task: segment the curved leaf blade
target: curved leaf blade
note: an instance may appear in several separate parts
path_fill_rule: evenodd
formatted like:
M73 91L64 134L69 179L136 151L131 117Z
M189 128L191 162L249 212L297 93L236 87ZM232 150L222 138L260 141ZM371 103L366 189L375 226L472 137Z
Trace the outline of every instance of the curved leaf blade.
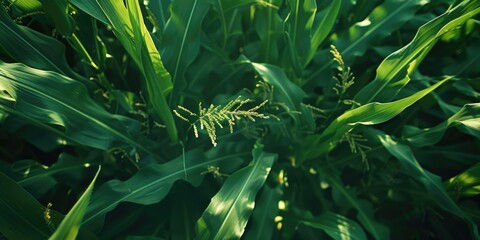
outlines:
M357 125L373 125L385 122L391 119L422 98L451 78L449 77L439 82L408 97L396 101L385 103L380 103L376 102L367 104L351 110L347 111L335 119L321 134L311 135L304 138L301 151L299 151L300 159L302 161L309 159L315 158L332 150L338 143L338 142L346 132L352 129Z
M257 148L252 151L253 160L250 165L236 172L228 178L220 190L212 199L209 205L202 216L197 223L197 233L199 239L237 239L241 237L248 220L253 210L255 203L255 196L263 185L269 173L271 167L277 156L276 154L266 153L261 149Z
M76 238L80 228L81 223L87 209L92 191L96 180L101 170L101 166L100 165L93 179L85 191L69 212L62 221L56 230L53 234L49 239L53 240L74 239Z
M397 94L410 80L407 75L415 68L417 67L436 42L443 34L456 28L480 12L480 2L476 1L463 1L462 3L438 17L420 27L412 41L407 45L388 56L380 65L377 69L377 74L375 79L363 88L355 95L354 100L359 103L363 104L375 101L379 101L383 102L392 100Z
M76 77L76 75L68 65L65 56L65 47L62 43L55 39L37 32L29 28L18 25L10 18L2 7L0 10L0 35L2 36L0 39L0 47L4 50L14 59L27 65L34 68L54 71L70 77Z
M475 131L480 131L480 103L471 103L463 106L459 111L449 118L444 122L434 127L425 129L419 129L412 127L405 128L404 135L406 140L413 144L416 147L420 147L432 145L436 144L442 137L445 132L449 127L459 125L463 125Z
M122 202L130 202L147 205L159 202L167 195L174 182L181 180L185 180L195 185L199 184L210 166L225 168L234 168L239 166L242 162L242 158L248 155L248 152L238 149L233 154L225 154L220 151L223 147L220 143L216 148L211 150L204 155L203 151L198 149L187 152L185 156L181 156L162 165L156 164L151 164L143 168L132 177L126 181L114 180L109 181L101 186L93 194L91 203L87 211L84 223L88 226L92 224L96 220L102 217Z
M366 240L367 238L364 232L360 226L354 221L344 216L330 212L325 212L318 216L311 219L307 219L301 220L301 224L311 227L323 230L331 237L336 240L352 239L353 240Z
M9 64L0 62L0 89L4 91L0 95L0 107L8 113L19 114L25 119L31 119L31 123L39 123L48 124L55 131L61 132L77 143L99 149L108 150L117 142L122 142L155 156L156 155L140 143L138 138L140 123L129 118L109 113L91 99L84 84L54 72L49 72L31 68L21 64ZM59 126L64 129L54 128L50 125Z
M178 97L187 85L185 78L185 73L188 67L197 56L200 48L200 39L201 25L206 14L210 6L206 0L185 0L181 1L174 1L171 7L171 15L166 24L161 45L162 51L161 51L166 67L172 75L173 91L170 97L170 106L174 106L178 104L180 99Z

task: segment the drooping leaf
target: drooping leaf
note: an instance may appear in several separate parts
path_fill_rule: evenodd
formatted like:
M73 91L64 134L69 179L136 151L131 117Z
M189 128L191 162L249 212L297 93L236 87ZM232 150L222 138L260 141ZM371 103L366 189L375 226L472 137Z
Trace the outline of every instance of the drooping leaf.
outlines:
M436 144L442 137L445 132L449 127L459 125L463 125L475 131L480 131L480 103L471 103L464 106L456 113L445 121L441 123L434 127L425 129L420 129L412 127L406 127L403 135L405 136L407 141L411 142L414 146L419 147L425 146L432 145Z
M88 206L90 198L94 185L94 184L100 172L101 168L100 165L93 179L85 191L78 200L62 221L53 234L49 239L55 240L57 239L61 240L66 239L76 239L78 233L84 216Z
M469 222L471 228L473 238L478 238L478 228L476 224L468 218L458 205L451 199L441 181L440 177L424 169L417 161L410 147L396 141L390 136L385 134L380 131L376 130L378 139L380 140L382 144L391 154L397 158L402 166L407 170L409 174L423 184L426 189L432 197L438 204L438 206L452 213Z
M350 239L355 240L366 240L367 238L363 230L356 222L351 220L344 216L330 212L325 212L320 215L313 218L303 219L300 222L300 223L310 227L320 229L324 231L331 237L336 240Z
M245 227L255 205L255 197L257 193L263 185L268 175L272 165L277 157L275 154L267 153L259 148L255 148L252 153L254 158L250 165L236 172L226 180L219 192L213 197L209 205L202 216L197 223L197 233L199 239L237 239L242 236Z
M447 78L439 82L408 97L396 101L385 103L380 103L376 102L367 104L357 108L347 111L343 114L335 119L321 134L310 135L304 138L301 151L299 151L300 159L301 161L314 158L328 152L334 148L345 133L352 129L358 124L365 125L373 125L385 122L391 119L416 102L441 85L450 78Z
M379 101L383 102L392 100L397 94L410 80L408 76L420 63L436 42L443 34L456 28L480 12L480 2L476 1L463 1L462 3L438 17L420 27L414 39L408 44L402 48L388 56L380 65L377 69L377 74L375 79L359 91L354 98L355 101L361 104L369 103L373 101Z
M241 237L246 240L267 239L272 239L273 232L275 228L275 224L274 220L277 215L279 211L278 207L278 203L283 195L283 191L281 186L277 186L274 188L269 187L268 185L264 185L263 189L260 194L260 198L255 202L255 207L252 214L252 217L247 226L248 231L246 231L244 236Z
M219 167L223 169L229 164L228 168L234 168L239 166L242 162L242 158L249 154L240 149L230 154L221 154L222 144L220 144L215 148L206 153L207 158L200 149L190 151L169 162L162 165L153 163L143 168L131 178L125 181L115 180L111 180L102 185L93 194L91 203L88 208L84 222L87 226L102 217L122 202L130 202L147 205L159 202L167 195L174 182L181 180L185 180L195 185L200 183L209 167Z
M153 153L138 141L140 140L134 136L139 133L139 123L133 119L109 113L90 98L84 85L77 81L54 72L49 72L31 68L21 64L14 64L0 63L0 88L3 92L0 96L0 105L1 111L14 115L33 124L44 124L40 126L49 128L53 131L69 137L67 138L79 144L100 149L107 150L117 142L123 142L141 151ZM65 93L69 93L69 97L65 98Z

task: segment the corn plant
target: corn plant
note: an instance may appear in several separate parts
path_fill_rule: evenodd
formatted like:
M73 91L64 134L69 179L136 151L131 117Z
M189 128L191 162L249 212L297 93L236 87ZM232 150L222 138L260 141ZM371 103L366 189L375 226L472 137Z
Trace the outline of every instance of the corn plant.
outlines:
M420 239L479 239L480 207L480 100L479 0L355 0L127 0L123 1L107 0L2 0L0 15L0 238L13 239Z

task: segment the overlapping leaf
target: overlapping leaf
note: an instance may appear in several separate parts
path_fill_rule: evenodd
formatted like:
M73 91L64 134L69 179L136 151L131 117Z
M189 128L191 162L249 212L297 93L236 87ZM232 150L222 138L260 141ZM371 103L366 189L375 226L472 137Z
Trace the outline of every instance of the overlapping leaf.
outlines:
M63 135L79 144L105 150L110 149L117 142L122 142L141 151L150 152L136 137L139 132L139 123L133 119L109 113L91 99L84 85L79 82L59 74L30 68L22 64L14 64L0 63L0 88L3 92L0 96L0 106L2 111L30 121L32 123L37 123ZM65 93L69 93L69 97L65 98ZM56 128L51 125L60 127L61 129Z
M242 163L242 158L249 154L239 149L235 152L228 154L218 155L224 148L220 143L217 148L207 152L207 156L199 149L190 151L167 163L162 165L153 163L143 168L131 178L125 181L115 180L111 180L101 186L94 193L84 221L86 225L92 224L96 220L103 216L122 202L130 202L147 205L159 202L167 195L174 182L181 180L185 180L195 185L199 184L208 170L208 167L219 167L223 169L227 168L234 169Z
M366 125L373 125L385 122L391 119L441 85L450 78L447 78L435 84L408 97L396 101L385 103L377 103L379 102L370 103L346 112L337 118L319 135L311 135L306 137L303 142L301 151L299 151L300 159L303 160L314 158L326 153L334 148L345 133L354 128L354 126L359 124Z
M76 239L80 228L81 223L86 211L94 185L99 173L100 173L101 167L99 167L97 172L93 179L85 191L75 204L62 221L58 227L49 239L53 240L60 239L58 240L69 239Z
M377 74L375 79L359 91L354 98L355 101L361 104L369 103L375 101L383 102L392 100L397 94L410 80L408 75L413 69L417 67L436 42L443 34L456 28L480 12L480 2L476 1L464 1L454 8L420 27L414 39L408 44L402 48L388 56L380 65L377 69Z
M257 193L263 185L277 156L274 154L263 152L261 148L257 148L252 151L253 156L253 160L250 165L238 171L227 179L218 193L212 199L209 205L202 216L197 223L197 231L199 239L237 239L242 236L245 227L255 205L255 197Z

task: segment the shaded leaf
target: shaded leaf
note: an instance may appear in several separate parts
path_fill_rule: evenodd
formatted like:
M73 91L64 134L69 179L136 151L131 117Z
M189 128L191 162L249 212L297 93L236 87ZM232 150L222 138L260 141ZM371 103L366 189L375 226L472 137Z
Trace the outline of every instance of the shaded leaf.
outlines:
M119 204L123 202L130 202L147 205L159 202L167 195L174 182L180 180L185 180L195 185L199 184L210 166L225 168L228 163L228 168L235 168L242 163L241 158L249 154L239 149L229 154L216 153L223 148L221 143L215 148L206 153L208 157L208 159L200 149L190 151L183 155L162 165L154 163L150 164L143 168L132 177L126 181L114 180L110 180L98 188L93 194L91 203L89 207L84 220L84 224L89 225L113 209Z
M277 215L279 211L278 207L278 203L282 197L283 193L283 189L280 185L273 188L269 187L268 185L264 185L263 189L260 194L258 199L255 203L255 207L253 211L251 219L249 221L245 235L242 236L242 239L248 240L267 239L272 239L274 228L275 230L275 224L274 220Z
M342 182L339 177L340 173L332 168L327 168L324 176L332 186L333 190L337 192L338 196L344 199L349 205L357 210L357 219L368 232L377 240L390 239L389 229L385 226L378 222L374 218L374 210L370 202L359 198L347 188ZM362 237L362 234L357 232L357 237ZM334 233L335 232L330 232L329 235Z
M236 239L241 237L248 220L253 210L255 203L255 196L264 183L270 171L271 167L277 156L274 154L264 152L259 148L255 148L252 153L253 159L250 165L236 172L228 178L220 190L212 199L209 205L202 216L197 223L197 233L199 239Z
M94 185L94 184L100 172L101 168L100 165L93 179L85 191L78 200L62 221L51 237L48 239L75 239L79 231L81 223L86 211Z
M172 75L173 91L170 97L170 106L175 106L180 103L179 99L180 93L184 90L187 85L185 74L188 67L198 55L200 44L200 35L201 25L206 14L210 6L206 0L181 0L174 1L171 7L171 15L166 24L162 39L161 47L161 51L166 67Z
M53 72L49 72L30 68L22 64L14 64L0 63L0 88L3 92L0 96L0 105L1 111L14 115L34 124L39 124L65 136L79 144L105 150L109 149L117 142L123 142L137 149L154 154L138 141L140 140L134 136L139 133L139 123L133 119L109 113L90 98L84 85L72 79ZM65 93L69 93L69 97L65 99Z
M67 63L65 56L65 46L57 40L51 37L42 34L24 26L17 25L8 15L3 8L0 8L0 35L2 36L0 39L0 46L5 51L14 59L31 67L46 70L54 71L70 77L78 77L70 68Z

